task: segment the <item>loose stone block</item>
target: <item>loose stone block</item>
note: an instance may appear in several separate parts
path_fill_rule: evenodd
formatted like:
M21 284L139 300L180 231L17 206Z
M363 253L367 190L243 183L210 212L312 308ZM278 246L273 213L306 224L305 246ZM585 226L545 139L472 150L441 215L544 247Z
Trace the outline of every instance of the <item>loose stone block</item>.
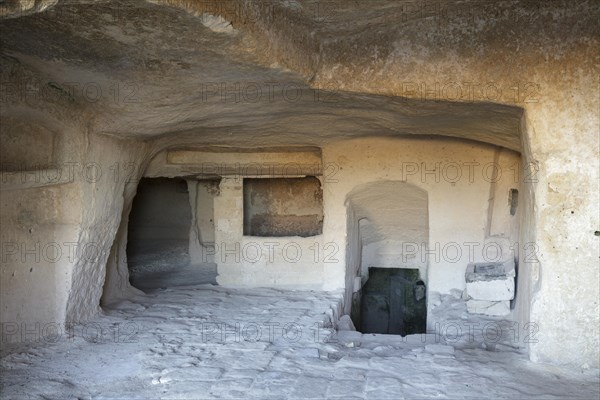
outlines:
M468 297L475 300L502 301L511 300L514 298L515 274L514 261L511 260L503 263L472 263L467 266L466 277L466 289Z
M468 313L491 315L489 316L504 316L510 313L510 301L493 301L477 300L471 299L466 302L467 306Z

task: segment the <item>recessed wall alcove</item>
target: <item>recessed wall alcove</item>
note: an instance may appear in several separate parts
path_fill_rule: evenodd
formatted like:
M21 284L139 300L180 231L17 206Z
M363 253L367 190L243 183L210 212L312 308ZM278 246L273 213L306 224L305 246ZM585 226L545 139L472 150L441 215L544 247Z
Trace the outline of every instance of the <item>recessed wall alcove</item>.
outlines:
M355 261L353 282L355 291L352 295L352 315L356 328L365 333L387 333L400 334L423 333L425 329L427 307L424 293L428 263L421 251L429 244L429 213L427 192L415 185L400 181L380 181L359 185L347 195L349 252ZM417 291L420 295L415 299Z

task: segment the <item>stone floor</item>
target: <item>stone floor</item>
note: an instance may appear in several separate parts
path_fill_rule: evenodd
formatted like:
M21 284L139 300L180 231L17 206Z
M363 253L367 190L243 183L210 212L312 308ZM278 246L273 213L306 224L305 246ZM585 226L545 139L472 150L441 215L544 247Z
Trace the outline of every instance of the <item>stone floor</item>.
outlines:
M414 335L406 338L390 335L363 335L357 332L340 332L338 336L331 328L331 322L340 300L339 294L267 289L233 289L209 285L197 285L157 289L134 300L121 303L87 324L71 327L43 343L4 347L1 363L2 370L1 397L8 399L34 398L125 399L422 399L544 398L594 399L599 397L598 375L593 372L570 371L550 366L530 363L519 351L490 351L477 346L455 348L439 342L437 335Z

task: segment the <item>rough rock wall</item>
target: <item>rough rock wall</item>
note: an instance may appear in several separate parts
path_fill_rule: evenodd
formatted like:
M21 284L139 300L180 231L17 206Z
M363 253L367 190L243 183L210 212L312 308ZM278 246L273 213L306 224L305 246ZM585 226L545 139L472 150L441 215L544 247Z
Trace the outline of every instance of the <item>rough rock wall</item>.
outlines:
M369 267L390 268L419 268L422 278L427 280L427 260L419 254L403 254L413 252L407 251L417 247L429 247L429 213L427 192L413 185L400 181L381 181L363 184L356 187L348 195L346 202L353 205L354 212L361 219L360 234L363 247L361 262L361 274L364 282L368 277L368 271Z
M87 117L78 99L61 105L62 98L58 92L56 99L46 96L33 103L31 99L13 99L2 108L3 116L7 115L27 119L56 132L51 163L36 169L34 165L18 164L18 169L3 173L3 214L2 243L18 243L17 252L11 256L12 249L2 249L8 255L2 260L3 308L3 317L8 322L49 322L59 324L69 321L80 321L97 314L105 276L105 265L121 218L125 186L131 179L136 180L136 170L144 152L144 146L128 141L88 134L84 123L78 124ZM30 133L19 124L16 129L25 137ZM27 257L28 248L34 251ZM28 270L32 277L24 275ZM31 297L32 292L41 294Z
M82 157L91 165L96 165L95 170L100 171L82 190L81 206L82 214L79 235L76 241L93 249L93 255L79 259L73 266L73 271L67 306L66 321L83 321L99 312L103 286L106 274L107 261L120 224L124 209L125 187L130 180L138 180L147 148L142 144L127 140L122 140L96 135L88 137L89 142Z
M70 286L71 267L76 257L77 237L79 218L79 193L75 185L63 185L37 188L21 189L0 192L2 231L0 237L2 245L2 254L0 278L0 299L1 321L4 325L3 333L12 331L14 326L17 335L7 340L22 340L20 335L27 328L38 334L43 327L56 326L47 324L63 324L66 306L66 295ZM38 171L40 178L43 172Z
M565 2L561 1L445 2L441 8L423 10L411 8L416 2L341 2L328 12L315 15L307 2L294 2L295 7L286 7L284 1L269 7L241 0L229 3L242 7L222 13L256 36L253 45L267 65L282 65L299 72L317 87L409 97L426 109L431 100L461 101L468 106L452 108L465 115L468 109L498 103L517 105L525 110L522 150L526 164L533 167L536 180L526 187L526 210L522 233L535 247L530 286L535 298L530 320L540 326L539 342L531 345L532 359L561 363L598 365L598 307L599 279L597 266L599 217L597 211L599 100L598 87L599 7L596 1ZM466 135L499 144L507 142L497 129L478 134L482 128L447 116L441 119L423 118L419 122L438 121L437 133L455 134L461 124ZM377 123L400 124L407 133L419 131L419 124L393 119L394 112L380 114L371 108L364 116L377 115ZM57 105L66 109L79 108L64 92L61 100L33 108L56 114ZM97 126L115 131L130 131L130 126L122 121L99 120ZM139 113L139 126L150 130L154 126L140 125L142 120L153 125L165 120L164 115ZM63 120L68 120L83 133L87 128L81 117L58 112ZM19 8L34 11L51 2L13 1ZM199 107L190 103L182 118L191 124L203 120L188 117ZM195 2L173 0L165 3L182 6L199 11ZM10 70L17 59L4 57L3 72ZM366 97L380 110L383 98ZM60 87L48 86L53 96L59 97ZM436 124L427 126L426 132L435 133ZM399 108L404 118L413 111ZM72 297L77 304L82 296L79 292ZM157 60L143 59L150 65L157 65ZM92 227L85 221L83 229L87 233ZM89 204L89 196L83 195L83 204ZM38 45L48 52L55 47ZM156 104L162 105L165 97L161 95ZM77 283L85 284L85 278L78 277ZM83 221L96 220L84 214ZM82 148L75 154L86 155ZM352 128L339 122L336 126Z
M598 366L599 354L600 305L598 300L600 291L600 271L597 267L600 246L597 234L600 224L598 209L600 202L600 192L597 185L600 180L598 137L600 130L600 92L598 88L598 75L592 76L579 72L568 78L552 90L547 100L528 109L527 115L533 153L539 164L538 181L535 186L535 237L536 253L539 260L539 291L534 294L531 311L531 320L540 326L540 341L531 345L532 359L549 362L561 361L568 364ZM563 79L556 75L558 83Z
M343 19L344 12L329 13L333 22L315 30L312 40L318 42L319 54L319 63L315 65L311 57L297 58L286 64L295 48L285 44L297 35L298 30L264 32L270 39L269 48L276 47L287 54L278 60L308 76L316 87L393 95L423 100L445 100L515 104L526 109L524 157L533 167L536 178L529 196L530 211L527 238L535 250L534 258L538 259L532 290L538 287L528 320L540 328L539 342L531 344L531 359L565 364L598 366L600 344L598 339L600 278L597 266L600 242L595 234L600 224L597 208L599 194L598 185L599 77L600 27L597 23L600 7L596 1L567 2L563 1L531 2L524 1L474 2L447 2L443 7L432 10L418 9L407 13L402 2L380 14L377 9L354 10L356 19ZM367 23L373 23L378 29L368 29ZM382 8L390 3L381 2Z
M368 271L357 272L359 267L368 268L365 262L384 267L419 267L429 291L448 293L453 289L465 289L465 269L469 262L496 261L512 256L512 250L521 245L512 224L498 222L511 217L514 223L520 216L511 216L508 204L508 188L520 187L519 178L513 173L520 169L520 158L517 153L482 144L445 139L423 141L414 139L400 139L371 138L341 142L324 148L324 165L335 164L337 171L324 186L325 221L324 232L324 243L336 243L344 252L335 263L324 264L324 286L329 289L346 287L346 313L350 307L351 293L356 290L355 277L363 275L363 284ZM411 191L399 190L379 190L380 186L400 187L413 185L427 196L425 215L426 226L424 231L414 224L424 209L417 203L406 209L406 196L410 197ZM358 217L370 217L380 226L370 227L358 223ZM497 207L491 201L493 188L500 192ZM376 246L380 252L370 258L369 246ZM530 302L525 290L518 298L521 302ZM436 320L428 320L429 328L433 330ZM356 201L368 195L374 196L368 201ZM397 221L388 228L382 221ZM488 231L488 226L495 226L492 236ZM527 273L529 265L523 264L523 274ZM516 311L514 318L523 317ZM361 260L355 260L362 250Z
M16 18L35 13L41 12L57 4L60 0L9 0L0 5L0 18Z
M2 167L0 189L2 227L0 237L2 252L0 275L0 293L1 321L17 328L13 340L23 340L24 329L30 329L39 336L44 335L44 329L64 323L73 266L81 256L82 249L78 240L81 218L81 206L82 190L88 179L80 152L83 142L81 132L85 130L84 115L81 104L70 102L61 92L50 86L47 75L24 65L14 58L3 55L0 81L18 84L36 81L39 85L30 85L27 92L16 90L3 90L0 111L0 141L6 152L2 154Z
M307 237L292 236L282 237L260 237L243 235L243 178L222 178L219 194L215 199L215 261L218 266L218 283L224 285L259 287L268 286L319 289L322 284L323 263L328 259L329 253L322 243L322 235Z
M106 263L106 274L103 286L100 302L101 306L105 306L133 296L144 293L130 284L127 252L128 234L129 216L137 187L137 180L125 184L123 197L124 201L123 209L119 226Z
M351 315L352 307L352 301L356 301L360 293L358 293L363 284L361 274L362 244L361 237L360 222L358 217L352 206L349 202L346 206L347 208L347 232L345 252L345 260L346 264L344 280L345 284L344 299L344 314Z

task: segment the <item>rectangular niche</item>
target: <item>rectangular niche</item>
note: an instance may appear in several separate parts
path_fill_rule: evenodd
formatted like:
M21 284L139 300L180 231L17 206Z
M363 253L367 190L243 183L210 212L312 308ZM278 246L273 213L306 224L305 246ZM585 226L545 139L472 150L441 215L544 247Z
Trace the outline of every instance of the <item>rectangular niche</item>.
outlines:
M323 195L320 181L314 177L306 177L304 178L280 178L244 179L243 187L244 209L244 235L252 236L271 237L298 236L307 237L322 234L323 220Z

